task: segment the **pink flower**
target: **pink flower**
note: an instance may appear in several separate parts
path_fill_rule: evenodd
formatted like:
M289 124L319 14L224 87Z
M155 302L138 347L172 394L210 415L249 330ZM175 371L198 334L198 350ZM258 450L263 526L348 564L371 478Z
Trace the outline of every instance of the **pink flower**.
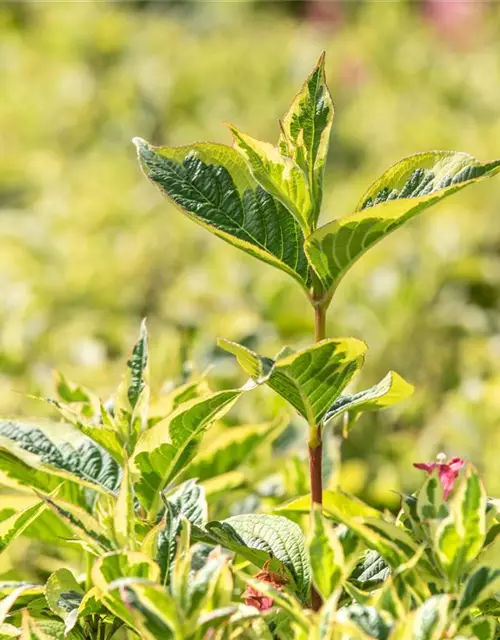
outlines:
M445 457L439 454L437 462L425 463L414 463L414 467L427 471L430 475L437 469L438 471L439 479L443 488L443 497L446 501L453 488L460 471L465 466L465 460L457 457L452 458L449 462L444 462Z
M269 596L264 594L257 589L250 585L247 585L242 597L247 605L252 606L263 612L273 607L273 599ZM268 583L277 590L282 591L284 586L288 581L287 579L275 573L268 570L268 563L266 563L263 568L255 577L257 579Z

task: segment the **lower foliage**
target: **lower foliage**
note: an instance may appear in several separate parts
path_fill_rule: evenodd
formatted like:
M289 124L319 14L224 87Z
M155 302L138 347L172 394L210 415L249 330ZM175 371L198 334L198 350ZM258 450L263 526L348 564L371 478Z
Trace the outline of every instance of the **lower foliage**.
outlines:
M473 465L457 460L415 465L427 473L423 487L414 495L401 495L401 511L395 516L375 509L339 489L324 492L323 507L312 507L309 495L263 509L261 513L241 513L211 520L221 493L243 510L236 482L250 456L267 447L283 432L285 420L266 425L225 426L206 448L203 439L205 431L220 422L239 397L259 386L252 382L234 391L210 391L206 380L193 379L156 398L150 398L147 335L144 323L124 378L112 402L105 403L88 390L57 376L57 398L47 399L63 416L62 422L0 423L0 454L4 500L0 514L0 554L19 537L39 538L60 548L59 566L44 582L0 582L0 638L94 640L127 638L196 640L248 638L437 640L447 638L493 639L499 636L500 602L500 501L489 498ZM4 505L20 503L30 495L35 497L21 509ZM320 606L313 612L312 598L319 599ZM212 490L218 480L220 491Z

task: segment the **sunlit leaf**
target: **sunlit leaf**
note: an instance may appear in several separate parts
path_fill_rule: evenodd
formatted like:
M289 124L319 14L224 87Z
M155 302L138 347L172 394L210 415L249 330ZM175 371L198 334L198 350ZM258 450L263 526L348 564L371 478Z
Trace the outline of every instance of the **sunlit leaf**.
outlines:
M273 440L279 435L288 422L284 418L270 423L255 425L247 425L232 427L228 427L214 437L207 438L203 446L186 471L186 475L198 478L200 481L217 477L233 470L244 462L258 450L260 446Z
M261 567L272 558L278 561L277 569L281 564L292 578L301 597L307 597L310 587L311 577L304 536L298 525L284 517L261 514L246 514L239 516L235 516L219 522L213 521L206 524L206 529L215 541Z
M69 569L60 568L50 576L45 587L45 596L48 604L52 612L63 619L68 630L74 627L80 605L84 596L84 592Z
M308 550L313 583L323 600L327 600L341 584L344 572L344 560L342 547L331 527L323 518L320 507L315 506L312 513L312 528L308 543Z
M379 517L383 514L368 505L367 505L357 498L344 491L339 489L335 490L327 490L323 491L323 514L327 517L334 516L338 509L346 516ZM309 513L311 510L311 497L309 495L298 498L278 507L276 511L287 511L301 513Z
M304 230L307 236L311 231L313 207L308 180L302 169L289 157L282 155L279 149L268 143L253 138L230 125L230 129L233 135L235 148L244 158L257 182L269 193L279 200L292 213Z
M136 543L135 536L135 509L134 502L135 498L131 475L128 469L128 462L123 469L122 477L119 494L117 498L114 513L113 526L116 542L119 547L125 549L135 550Z
M366 349L365 343L353 338L328 339L296 352L286 348L273 360L259 355L247 348L236 343L221 339L217 342L222 348L234 354L242 368L259 384L266 384L294 406L311 426L317 425L323 418L334 401L362 366L364 353Z
M137 137L134 141L137 147L140 164L146 176L190 218L224 240L250 254L286 272L307 289L310 282L309 268L303 249L304 235L298 223L286 207L256 184L244 160L236 150L220 144L198 143L183 147L154 147Z
M231 408L243 391L243 389L216 392L205 398L196 398L182 405L168 417L154 425L142 434L137 444L130 464L134 477L134 487L139 499L151 513L157 509L161 492L184 468L196 455L202 433L215 421L219 419Z
M475 470L470 465L458 485L450 502L450 515L443 520L437 529L434 541L434 548L441 563L448 576L453 580L458 577L466 565L474 560L479 553L484 543L486 532L485 522L486 502L486 494L483 486Z
M0 554L4 551L9 544L24 532L26 528L30 526L42 513L46 508L43 502L40 502L14 514L0 522Z
M465 611L471 607L476 606L496 593L500 593L500 569L494 569L484 566L471 573L467 579L462 591L458 606L460 610Z
M178 614L178 606L175 601L164 588L156 584L130 580L118 581L115 587L119 592L120 598L133 618L135 627L140 633L140 637L144 640L166 640L183 637L179 634L180 625Z
M387 640L391 632L392 626L381 614L378 610L370 606L365 606L358 604L354 604L340 610L337 617L340 622L350 622L369 637L381 640Z
M398 162L373 183L361 199L353 213L331 222L317 230L306 240L305 249L309 259L326 290L326 299L330 298L346 272L368 249L423 210L469 185L494 175L500 171L500 160L482 164L468 154L450 151L431 151L411 156Z
M325 415L324 421L325 423L348 411L349 421L349 427L354 424L355 419L362 413L381 410L392 406L410 397L413 393L414 387L396 373L391 371L378 383L370 388L354 394L349 394L341 395L333 404Z
M113 549L114 545L107 531L93 516L83 509L69 502L55 498L40 494L40 496L48 507L75 532L78 538L85 543L85 547L97 554Z
M329 145L330 134L334 113L333 103L326 83L325 72L325 58L323 53L316 66L291 104L281 123L281 134L279 144L281 153L293 159L306 175L310 186L313 203L313 207L310 219L313 225L316 223L321 209L324 168Z
M0 424L0 451L6 451L20 460L27 466L80 484L98 491L115 492L119 484L121 472L119 465L103 448L72 426L68 424L41 421L36 423L28 422L15 422L3 420Z

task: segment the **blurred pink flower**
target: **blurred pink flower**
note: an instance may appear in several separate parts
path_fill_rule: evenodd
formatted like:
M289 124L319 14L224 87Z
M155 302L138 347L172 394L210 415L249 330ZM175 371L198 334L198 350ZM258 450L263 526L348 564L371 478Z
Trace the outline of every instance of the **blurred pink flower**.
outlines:
M438 455L438 462L422 463L414 463L414 467L426 471L431 475L437 468L438 470L439 479L443 488L443 495L444 499L446 501L453 488L460 471L465 466L465 460L457 457L452 458L448 463L441 460Z
M252 606L263 612L273 607L273 599L269 596L264 594L257 589L248 584L242 597L247 605ZM257 579L268 583L277 590L282 591L284 586L288 581L287 579L275 573L268 570L267 563L263 568L255 577Z

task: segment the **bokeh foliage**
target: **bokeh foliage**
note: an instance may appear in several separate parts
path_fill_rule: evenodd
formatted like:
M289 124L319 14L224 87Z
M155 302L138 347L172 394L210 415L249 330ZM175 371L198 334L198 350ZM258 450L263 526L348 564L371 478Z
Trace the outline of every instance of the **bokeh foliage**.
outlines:
M369 183L398 158L430 148L464 149L484 162L498 156L500 133L499 4L488 6L479 30L466 43L447 40L420 16L417 5L402 3L364 3L335 28L313 26L276 4L226 3L169 4L95 3L21 3L0 6L0 138L4 152L0 159L0 406L3 413L40 414L42 407L24 397L24 392L50 394L53 368L106 394L111 391L142 316L149 317L154 382L181 378L185 369L186 339L194 336L190 357L199 371L215 361L211 379L221 386L243 380L232 362L214 347L217 335L239 341L271 356L283 342L299 347L311 342L312 321L306 299L294 283L193 226L151 189L139 171L130 138L137 134L158 144L178 145L195 140L231 141L221 121L229 121L262 139L278 139L277 120L320 52L326 49L328 81L337 108L323 204L329 218L350 212ZM370 386L393 368L418 387L416 396L399 411L363 418L343 447L346 461L340 473L342 486L380 504L395 506L394 489L412 490L420 477L410 470L412 461L430 459L440 450L473 460L484 472L486 484L494 495L500 490L495 447L500 417L498 358L500 351L500 234L497 223L500 200L498 180L475 187L426 214L362 259L340 286L329 314L328 335L353 335L371 346L359 388ZM282 406L274 396L261 390L243 401L231 415L234 423L258 423L270 419ZM302 430L297 418L296 436L303 445ZM294 447L293 433L282 443Z

